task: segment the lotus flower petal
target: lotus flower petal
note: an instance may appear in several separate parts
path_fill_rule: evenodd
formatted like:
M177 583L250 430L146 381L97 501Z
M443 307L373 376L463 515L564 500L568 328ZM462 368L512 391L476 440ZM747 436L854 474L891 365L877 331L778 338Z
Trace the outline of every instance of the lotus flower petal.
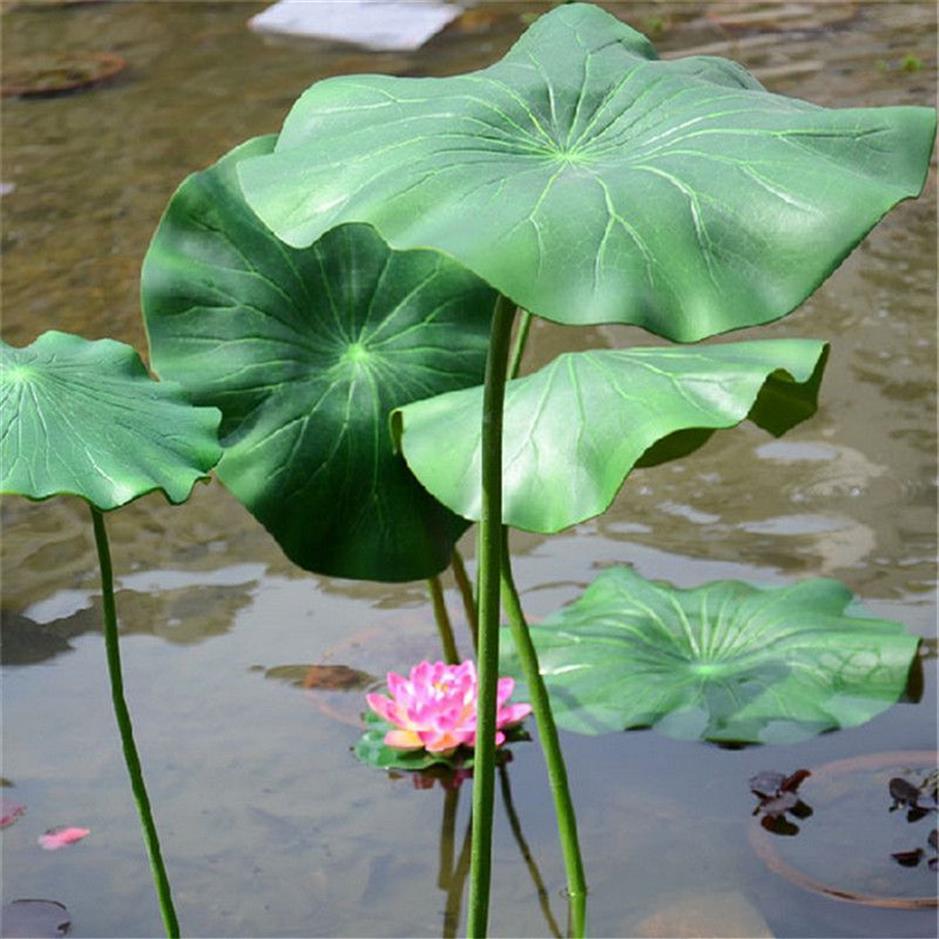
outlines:
M66 827L51 828L38 838L39 845L46 850L57 850L81 840L90 834L90 829L78 827Z

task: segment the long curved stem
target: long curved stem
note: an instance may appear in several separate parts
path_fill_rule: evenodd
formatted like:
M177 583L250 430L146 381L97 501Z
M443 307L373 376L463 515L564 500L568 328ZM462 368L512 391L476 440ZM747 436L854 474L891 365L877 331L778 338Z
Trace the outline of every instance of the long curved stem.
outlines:
M472 640L474 651L478 652L478 613L474 596L472 584L468 576L463 558L458 549L454 546L451 562L454 578L462 598L465 615Z
M178 939L180 932L171 894L171 889L163 862L156 828L152 815L150 805L134 740L131 719L124 697L117 622L113 588L113 577L109 547L103 514L95 507L91 507L101 578L105 641L113 707L120 734L125 761L142 826L145 842L165 930L169 939Z
M503 527L502 534L504 555L501 570L502 599L508 618L514 644L519 657L537 724L540 743L544 752L567 876L567 886L571 907L571 927L573 938L580 939L585 935L587 887L578 839L575 813L570 794L566 770L548 695L541 676L536 651L531 640L510 566L507 528Z
M513 303L501 294L495 303L486 368L481 435L482 459L482 503L477 548L479 624L477 730L475 751L468 935L474 939L485 936L487 931L491 869L491 850L493 817L500 602L500 577L502 557L502 443L503 409L508 354L514 311Z
M428 579L428 583L433 605L434 615L444 654L447 663L452 665L459 664L460 658L456 645L451 622L446 607L441 582L438 576L433 576Z

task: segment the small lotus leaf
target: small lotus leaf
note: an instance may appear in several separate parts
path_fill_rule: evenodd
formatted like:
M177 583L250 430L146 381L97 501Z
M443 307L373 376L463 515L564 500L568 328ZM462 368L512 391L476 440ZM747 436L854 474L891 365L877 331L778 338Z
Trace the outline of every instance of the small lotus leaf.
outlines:
M421 771L436 765L456 770L470 770L474 764L474 750L462 747L452 754L431 753L425 750L406 750L387 746L384 742L385 734L394 728L371 710L362 715L366 729L353 748L356 757L362 762L379 768L391 770ZM505 728L506 744L531 739L521 724ZM496 754L497 761L510 758L511 754L500 747Z
M732 61L703 55L662 62L646 38L595 5L575 3L559 6L535 22L502 60L480 71L443 78L408 78L365 75L335 77L311 86L292 107L273 154L246 163L240 172L248 203L291 246L309 245L334 225L350 221L371 223L395 248L433 247L451 255L525 309L561 323L629 322L674 340L687 341L779 318L792 310L821 283L892 206L919 193L926 177L935 128L935 111L926 107L830 109L768 92L748 72Z
M918 642L900 623L866 617L849 608L853 595L843 585L828 579L808 580L789 587L762 589L737 581L718 581L688 590L648 581L626 568L616 567L603 571L579 599L530 630L558 725L586 735L651 726L675 738L741 743L790 743L826 731L860 725L885 710L901 696ZM502 668L520 673L510 649Z
M22 349L0 343L0 491L39 500L58 495L77 495L101 510L111 510L154 490L162 490L172 504L186 501L196 480L204 479L221 455L217 434L220 415L216 408L192 406L177 383L152 381L134 349L111 339L91 341L65 333L50 330Z
M391 446L387 415L397 405L482 382L494 292L476 277L436 251L392 251L368 225L342 225L305 250L290 249L272 235L244 203L234 171L242 160L272 151L273 136L248 141L208 169L187 178L171 200L145 259L142 281L143 305L155 370L181 383L198 403L215 404L223 411L221 480L270 532L290 559L305 569L335 576L391 581L424 578L442 570L466 524L429 497Z
M813 413L827 348L815 340L769 340L684 348L639 348L562 354L540 371L508 383L505 398L503 471L503 519L506 524L532 531L551 533L604 512L633 467L682 455L702 443L713 429L733 427L747 417L777 434ZM395 413L395 426L405 458L412 471L435 497L465 518L479 519L481 507L481 388L446 394L403 407Z
M421 771L436 765L452 768L468 768L472 766L472 753L462 749L450 755L429 752L423 749L417 750L407 750L391 747L384 743L385 734L393 727L371 711L364 714L366 730L354 747L354 753L361 762L378 768L390 770Z

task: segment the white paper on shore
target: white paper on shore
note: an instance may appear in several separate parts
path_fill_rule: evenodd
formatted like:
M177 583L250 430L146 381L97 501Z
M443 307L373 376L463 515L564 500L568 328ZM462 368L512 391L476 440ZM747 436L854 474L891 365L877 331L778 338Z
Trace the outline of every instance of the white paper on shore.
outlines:
M405 51L415 50L463 12L459 5L428 0L281 0L249 20L248 27L260 32L312 37L355 44L372 50Z

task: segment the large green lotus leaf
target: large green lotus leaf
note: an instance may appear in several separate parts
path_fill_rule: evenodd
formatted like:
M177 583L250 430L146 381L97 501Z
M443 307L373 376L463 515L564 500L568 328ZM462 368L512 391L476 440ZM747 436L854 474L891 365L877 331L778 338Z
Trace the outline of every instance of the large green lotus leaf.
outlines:
M561 355L539 371L508 383L505 396L503 471L503 522L518 528L551 534L606 510L632 468L683 455L704 441L710 430L735 426L748 416L776 435L813 413L827 346L820 341L799 339L729 343L690 349L678 347L588 351ZM481 424L482 390L476 387L407 405L394 413L395 431L411 470L435 497L464 517L479 520L481 507Z
M389 581L428 577L447 565L453 544L467 525L428 496L390 445L387 414L397 405L482 382L494 292L478 278L435 251L392 251L368 225L345 225L330 232L308 249L294 250L276 239L245 205L234 172L239 161L273 149L273 136L249 141L206 170L188 178L173 197L155 235L143 266L142 295L153 365L159 374L181 382L196 402L215 404L223 411L222 440L225 452L217 472L223 483L267 527L290 559L308 570L336 576Z
M480 71L446 78L343 76L319 82L305 92L288 115L273 155L246 162L240 174L248 202L277 234L292 246L307 245L340 221L368 222L396 247L431 247L449 253L528 311L562 323L631 322L673 340L688 341L784 316L809 295L892 206L921 192L936 129L933 109L910 107L831 110L768 92L738 64L718 58L697 56L661 62L646 38L596 6L569 3L538 19L502 60Z
M186 501L196 480L204 479L221 455L217 435L220 413L213 407L193 407L178 384L152 381L134 349L111 339L91 341L64 332L48 331L24 348L14 348L0 341L0 492L41 500L58 495L77 495L101 510L111 510L154 490L161 490L172 504Z
M530 629L558 725L588 735L652 725L673 738L752 743L789 743L826 731L860 725L885 710L901 696L919 642L899 623L862 616L852 605L853 595L836 580L814 579L790 587L761 589L738 581L717 581L689 590L645 580L625 567L604 570L578 600ZM509 647L503 667L520 672Z

